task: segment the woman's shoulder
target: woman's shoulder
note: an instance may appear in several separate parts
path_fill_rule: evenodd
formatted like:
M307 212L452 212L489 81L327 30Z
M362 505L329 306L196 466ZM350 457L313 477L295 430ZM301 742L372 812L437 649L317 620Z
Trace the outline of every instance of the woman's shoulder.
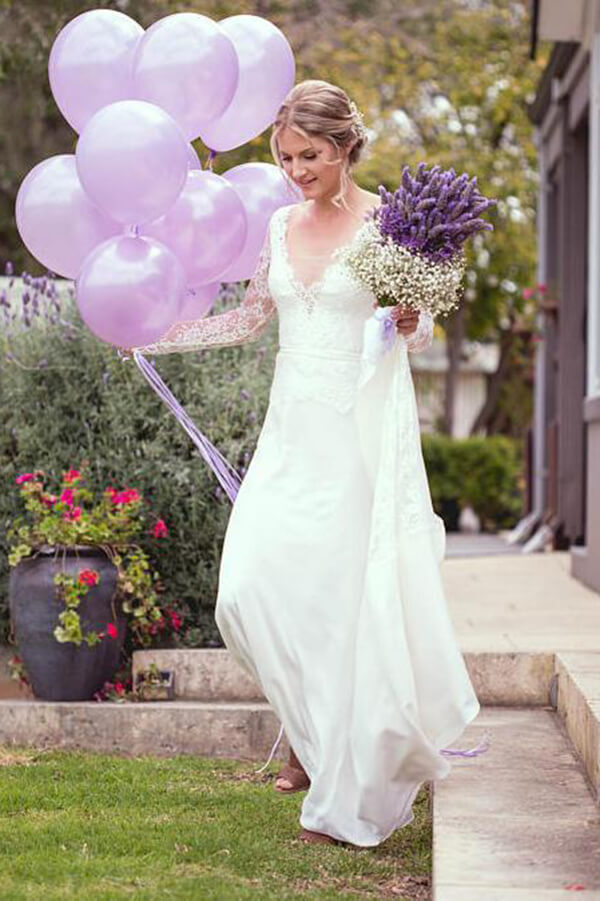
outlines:
M279 222L285 221L294 207L304 206L304 203L293 202L279 207L272 213L270 220L271 224L276 224Z
M367 207L367 211L371 210L379 206L381 202L381 198L379 194L368 191L366 189L362 189L366 207Z

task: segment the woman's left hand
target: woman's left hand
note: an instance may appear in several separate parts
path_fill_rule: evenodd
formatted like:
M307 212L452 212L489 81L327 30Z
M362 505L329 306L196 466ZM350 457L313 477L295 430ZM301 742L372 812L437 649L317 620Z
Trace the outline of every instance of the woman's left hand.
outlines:
M395 322L397 331L405 336L412 334L417 328L420 312L410 307L404 307L399 305L395 305L392 310L391 315L391 319Z

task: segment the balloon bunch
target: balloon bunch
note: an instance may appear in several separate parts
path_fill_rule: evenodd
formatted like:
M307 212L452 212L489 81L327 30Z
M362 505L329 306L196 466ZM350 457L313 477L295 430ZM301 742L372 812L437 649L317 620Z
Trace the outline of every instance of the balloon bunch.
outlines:
M301 199L277 165L255 162L237 166L220 176L209 168L215 153L232 149L257 136L274 121L279 105L293 84L296 70L292 51L283 33L267 19L251 15L235 15L217 23L200 13L178 13L161 18L145 31L135 20L117 10L97 9L76 16L57 34L49 58L49 82L58 107L79 136L74 154L55 155L37 164L22 181L16 200L16 223L23 241L32 254L51 271L76 281L76 298L82 318L97 338L120 347L142 346L157 340L175 322L204 315L215 300L220 282L246 279L253 275L270 216L278 207ZM200 138L210 151L209 166L204 171L190 141Z

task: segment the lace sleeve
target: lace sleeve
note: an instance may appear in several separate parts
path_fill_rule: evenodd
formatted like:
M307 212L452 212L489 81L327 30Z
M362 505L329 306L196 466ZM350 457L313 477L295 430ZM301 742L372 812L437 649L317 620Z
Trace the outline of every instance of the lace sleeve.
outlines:
M417 327L415 331L406 337L407 349L411 352L416 352L421 351L428 347L432 342L433 338L433 317L430 312L420 311Z
M248 285L242 303L236 309L203 318L175 323L156 343L132 349L141 353L149 355L200 350L205 348L228 346L258 339L276 309L275 304L269 293L268 276L271 253L270 224L269 226L255 272Z

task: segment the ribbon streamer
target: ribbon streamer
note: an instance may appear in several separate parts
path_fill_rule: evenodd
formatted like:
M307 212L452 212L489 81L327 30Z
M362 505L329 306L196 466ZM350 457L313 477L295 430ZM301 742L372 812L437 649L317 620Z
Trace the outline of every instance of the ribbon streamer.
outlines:
M133 357L138 367L152 388L175 416L195 445L204 459L216 476L221 486L233 505L242 480L238 473L228 461L198 428L185 410L179 403L157 372L154 366L138 351L134 350Z

